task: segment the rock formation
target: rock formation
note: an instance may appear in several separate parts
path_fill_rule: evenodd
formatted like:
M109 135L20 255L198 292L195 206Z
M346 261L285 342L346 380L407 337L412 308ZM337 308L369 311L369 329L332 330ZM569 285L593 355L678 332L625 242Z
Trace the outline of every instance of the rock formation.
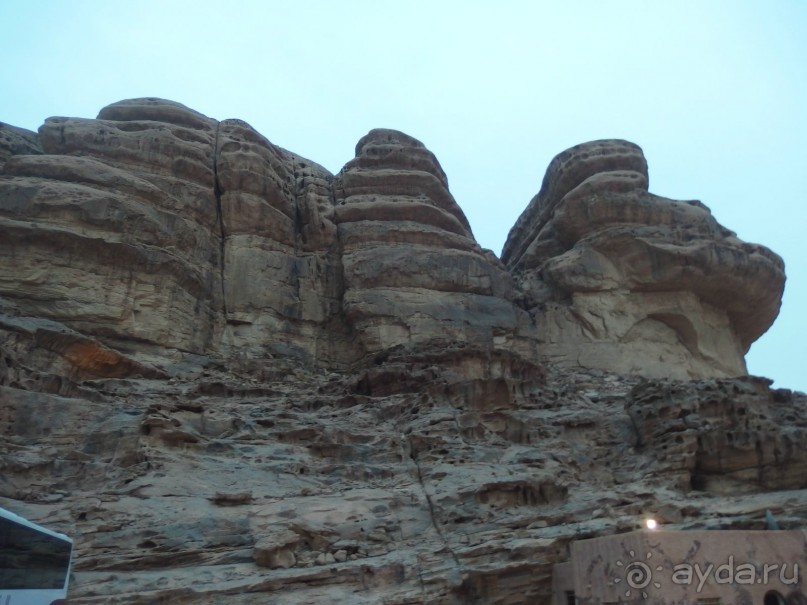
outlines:
M103 109L96 120L50 118L37 135L4 128L6 162L1 190L6 275L0 276L0 295L17 305L22 313L56 320L93 337L131 349L124 341L140 342L133 354L164 356L171 351L240 356L290 355L323 367L340 367L393 346L435 340L489 343L534 353L524 336L533 328L528 313L514 305L513 279L495 256L479 247L435 157L417 140L395 131L373 131L358 143L356 157L335 177L318 165L275 146L241 120L217 122L175 103L150 98L117 103ZM31 155L39 142L44 153Z
M751 344L769 328L778 313L784 286L784 267L780 258L764 247L742 242L715 221L708 209L698 201L680 202L649 194L647 166L640 148L625 141L598 141L574 147L557 156L550 165L541 189L510 233L501 258L519 277L529 305L538 308L541 346L547 358L615 371L682 378L745 375L744 356Z
M571 148L552 161L541 189L513 228L500 260L478 245L434 155L420 141L394 130L373 130L358 142L355 157L337 174L274 145L241 120L216 121L169 100L137 99L108 105L96 119L49 118L37 134L0 124L0 505L76 537L72 602L78 603L492 603L549 603L552 565L565 559L574 539L630 530L650 511L671 528L761 528L770 509L784 528L803 525L807 512L807 395L771 389L767 380L746 376L743 354L777 315L784 279L782 260L767 249L741 242L697 202L679 202L648 194L647 167L640 148L623 141L599 141Z
M501 259L479 247L435 157L418 141L397 131L374 130L358 142L355 156L336 177L318 165L275 146L240 120L217 122L174 102L141 98L104 107L97 120L50 118L37 135L8 127L3 129L2 211L4 272L0 277L0 294L26 314L51 319L121 349L136 340L135 354L165 356L168 351L233 356L291 355L324 368L345 367L364 357L400 345L435 341L472 343L515 351L526 357L658 377L725 377L745 374L744 353L776 318L784 282L782 260L763 247L744 243L718 224L700 202L676 202L647 193L647 166L639 147L623 141L600 141L573 147L552 160L542 187L511 232Z
M360 140L356 149L356 158L345 166L335 179L335 215L344 268L344 312L357 334L364 353L375 353L399 345L440 341L445 345L456 342L473 343L511 349L520 328L529 329L529 316L511 302L514 294L512 277L491 253L481 250L474 240L466 218L449 192L446 178L436 158L418 141L397 131L374 130Z

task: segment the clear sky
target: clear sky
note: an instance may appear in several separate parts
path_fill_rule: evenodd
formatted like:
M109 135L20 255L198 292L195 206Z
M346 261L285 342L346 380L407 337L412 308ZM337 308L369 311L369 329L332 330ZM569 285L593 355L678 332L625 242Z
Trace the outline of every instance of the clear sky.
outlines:
M275 143L337 171L352 157L356 141L372 127L396 128L422 140L438 157L481 245L500 253L510 227L539 188L546 167L554 155L574 144L600 138L625 138L643 146L650 168L650 191L674 199L701 199L721 222L745 240L766 245L785 258L788 280L780 318L747 355L750 373L774 378L777 386L807 391L807 344L803 303L807 303L807 256L804 247L807 164L807 0L600 0L460 2L317 1L27 0L0 0L0 121L35 130L50 115L95 117L102 106L128 97L157 96L172 99L217 119L242 118Z

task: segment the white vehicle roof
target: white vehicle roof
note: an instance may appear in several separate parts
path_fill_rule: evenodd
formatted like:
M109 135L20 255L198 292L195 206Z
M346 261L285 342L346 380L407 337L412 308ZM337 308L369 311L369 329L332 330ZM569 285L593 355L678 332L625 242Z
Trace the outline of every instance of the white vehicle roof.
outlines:
M12 512L0 507L0 517L5 518L19 524L41 532L51 536L68 542L72 544L73 540L69 537L63 534L51 530L34 523Z

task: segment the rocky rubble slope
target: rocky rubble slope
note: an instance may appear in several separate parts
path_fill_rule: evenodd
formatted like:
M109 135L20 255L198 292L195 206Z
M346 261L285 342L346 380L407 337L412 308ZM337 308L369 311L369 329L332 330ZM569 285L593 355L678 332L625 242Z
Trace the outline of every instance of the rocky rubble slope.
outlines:
M762 528L769 509L783 528L803 526L807 510L807 398L746 375L743 354L776 317L785 277L781 260L765 248L740 242L698 202L676 202L647 193L647 166L639 148L622 140L587 143L560 154L550 166L540 192L513 228L501 260L479 247L436 159L418 140L396 131L375 130L360 140L354 157L338 175L274 145L241 120L215 121L176 103L141 98L110 105L96 119L50 118L37 133L0 125L0 505L76 538L72 600L77 603L493 603L550 603L552 565L566 559L571 540L632 530L650 513L672 528Z

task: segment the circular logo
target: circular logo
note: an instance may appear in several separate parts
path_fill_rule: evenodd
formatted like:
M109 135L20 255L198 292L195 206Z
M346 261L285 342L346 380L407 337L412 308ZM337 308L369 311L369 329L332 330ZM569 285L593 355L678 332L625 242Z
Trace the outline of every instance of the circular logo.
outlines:
M641 594L642 598L647 598L648 594L645 589L652 584L657 589L662 586L659 582L653 580L653 571L663 571L661 564L651 568L651 563L652 553L648 553L645 557L645 561L637 560L635 551L630 550L628 554L633 560L626 564L619 560L616 563L617 567L624 568L624 577L617 577L613 579L613 585L617 585L624 582L626 589L624 595L629 598L633 593L631 592L636 590L637 594Z

